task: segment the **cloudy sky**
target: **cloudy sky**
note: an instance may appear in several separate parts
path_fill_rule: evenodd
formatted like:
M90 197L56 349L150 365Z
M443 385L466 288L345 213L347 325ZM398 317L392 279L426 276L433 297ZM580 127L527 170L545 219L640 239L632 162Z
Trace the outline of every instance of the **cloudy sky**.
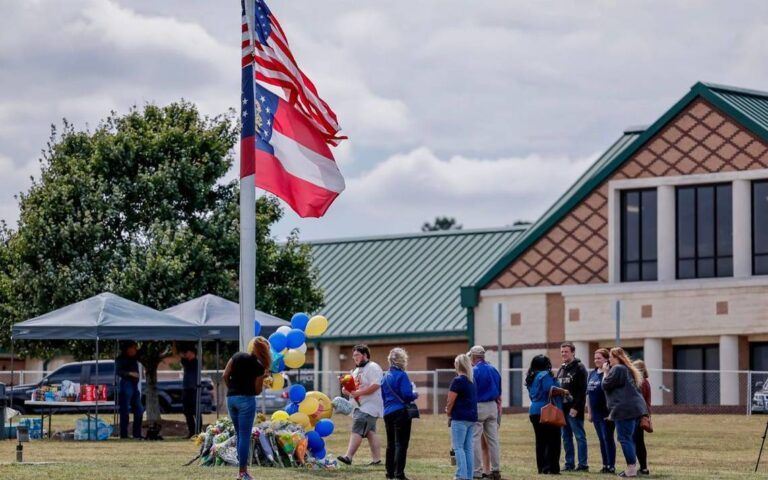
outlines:
M289 211L274 233L281 237L296 226L307 239L418 231L422 222L440 214L454 216L467 228L503 226L519 219L534 220L628 125L649 124L699 80L768 90L768 3L763 0L728 2L673 0L634 2L607 1L453 0L271 0L270 5L286 31L297 59L337 114L350 141L335 151L348 185L324 219L301 219ZM0 0L0 217L15 225L19 210L13 195L29 187L29 176L39 174L38 159L52 125L65 117L81 128L95 125L111 110L126 112L131 105L149 102L164 104L183 97L198 104L205 113L216 114L239 104L240 9L238 0Z

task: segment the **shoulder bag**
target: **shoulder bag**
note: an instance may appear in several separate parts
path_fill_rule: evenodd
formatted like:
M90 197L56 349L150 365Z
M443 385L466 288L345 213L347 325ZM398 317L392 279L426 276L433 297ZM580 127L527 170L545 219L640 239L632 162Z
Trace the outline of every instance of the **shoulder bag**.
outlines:
M540 417L540 423L556 427L562 427L566 425L564 413L561 409L556 406L552 394L552 387L549 392L548 399L549 403L543 407L542 406Z
M420 414L418 406L413 402L404 402L400 396L395 392L389 384L389 373L385 377L384 383L389 390L395 397L399 401L405 406L406 413L410 419L420 418Z

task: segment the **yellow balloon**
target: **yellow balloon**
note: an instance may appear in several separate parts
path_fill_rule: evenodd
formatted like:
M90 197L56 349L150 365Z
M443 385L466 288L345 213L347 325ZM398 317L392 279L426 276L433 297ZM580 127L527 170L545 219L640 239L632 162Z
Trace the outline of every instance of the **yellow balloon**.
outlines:
M305 362L305 354L298 350L294 349L289 349L284 358L284 362L287 368L300 368Z
M327 330L328 326L328 322L327 318L321 315L317 315L312 317L309 321L305 330L305 335L308 337L317 337L323 334Z
M281 373L274 373L272 376L272 384L269 390L282 390L284 387L285 382L284 378Z
M302 426L306 428L310 426L310 422L309 418L306 414L301 412L298 412L291 415L290 414L289 421Z
M333 414L333 408L332 403L330 399L327 395L322 392L316 391L311 391L306 393L306 398L314 398L318 400L319 406L317 410L313 416L313 418L317 420L322 419L330 419Z
M273 421L284 421L289 419L289 417L288 413L282 410L278 410L273 413L271 417L272 422Z
M303 413L310 416L316 413L320 405L318 400L314 398L309 397L305 397L304 401L299 404L299 412Z

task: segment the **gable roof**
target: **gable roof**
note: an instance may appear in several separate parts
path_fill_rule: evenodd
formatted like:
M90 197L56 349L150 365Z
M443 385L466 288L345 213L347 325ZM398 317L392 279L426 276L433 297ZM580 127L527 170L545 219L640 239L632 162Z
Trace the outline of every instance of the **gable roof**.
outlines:
M312 250L313 262L319 272L319 286L324 290L326 306L320 312L329 319L329 327L322 340L353 339L357 340L405 337L426 337L467 336L467 314L459 302L460 287L476 281L507 252L526 226L478 230L465 230L308 242Z
M768 92L764 92L701 82L697 82L683 98L677 102L655 122L647 128L629 128L539 219L519 238L508 252L475 282L461 288L462 307L472 307L477 306L479 291L506 269L513 262L553 227L588 195L630 158L663 128L670 121L687 107L691 102L700 97L731 117L760 138L768 142Z

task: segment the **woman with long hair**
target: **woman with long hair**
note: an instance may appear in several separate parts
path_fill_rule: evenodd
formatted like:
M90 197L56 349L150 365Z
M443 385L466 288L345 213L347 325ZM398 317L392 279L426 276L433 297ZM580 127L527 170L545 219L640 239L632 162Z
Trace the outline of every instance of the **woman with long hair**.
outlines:
M602 368L605 375L602 381L602 387L606 394L609 417L615 424L618 440L621 446L628 467L618 475L624 477L636 477L638 472L637 457L634 441L634 434L638 426L640 418L647 413L647 408L640 391L643 380L642 374L632 363L622 348L616 347L610 350L609 365L604 364Z
M610 353L608 349L600 348L594 352L594 358L595 369L591 371L588 378L587 389L586 418L593 423L599 442L603 465L600 473L615 473L615 463L616 447L614 437L614 422L607 420L609 413L602 385L604 374L602 366L609 362Z
M532 424L535 436L537 469L539 474L560 474L561 431L559 427L541 423L541 409L548 403L552 397L556 397L556 404L562 409L560 397L569 394L567 390L560 388L557 380L552 373L552 365L550 359L544 355L537 355L532 360L525 379L525 384L528 390L531 403L529 409L529 418Z
M473 430L478 419L477 406L477 393L474 381L471 361L466 354L460 354L455 359L454 363L457 376L451 382L447 399L446 413L449 417L449 423L451 430L452 447L455 453L456 465L455 480L469 480L473 478L474 467Z
M256 396L262 392L265 377L270 376L271 362L271 356L269 343L267 339L259 336L252 339L247 346L247 352L239 352L234 354L227 363L223 374L223 378L227 387L227 403L228 411L236 432L236 445L239 467L238 480L252 480L247 469L249 457L251 433L256 413Z
M384 405L384 420L387 438L385 461L387 479L407 480L405 470L407 454L411 432L412 420L407 410L407 405L415 400L418 396L406 371L408 360L408 353L403 348L394 348L389 352L388 359L390 368L382 380L381 393Z
M638 459L639 467L638 473L642 475L650 475L647 463L647 451L644 439L644 430L639 425L635 431L634 440ZM648 378L649 377L646 366L643 360L637 360L632 363L641 373L643 377L643 382L640 389L646 404L647 414L650 420L651 410L651 387Z

